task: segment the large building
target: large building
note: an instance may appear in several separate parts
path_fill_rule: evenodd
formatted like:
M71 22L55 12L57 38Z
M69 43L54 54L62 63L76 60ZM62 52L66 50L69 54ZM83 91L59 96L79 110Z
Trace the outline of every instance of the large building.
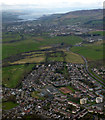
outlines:
M96 103L100 103L103 102L103 97L97 97L96 99Z
M84 98L80 99L80 104L86 104L87 102L87 98Z

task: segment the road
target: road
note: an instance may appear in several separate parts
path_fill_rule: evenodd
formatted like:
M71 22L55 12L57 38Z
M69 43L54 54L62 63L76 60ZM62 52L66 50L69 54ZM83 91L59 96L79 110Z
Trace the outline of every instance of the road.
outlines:
M86 72L87 70L87 72L90 76L91 77L95 79L102 84L105 89L105 83L101 81L101 80L97 78L92 74L89 72L88 67L88 63L85 57L83 56L81 56L85 62Z
M90 75L89 76L93 78L102 84L102 85L105 89L105 83L101 81L101 80L97 78L92 74L89 72L88 67L88 62L85 57L80 55L80 54L77 55L79 55L82 57L85 63L86 72ZM67 51L70 51L70 47L67 47Z

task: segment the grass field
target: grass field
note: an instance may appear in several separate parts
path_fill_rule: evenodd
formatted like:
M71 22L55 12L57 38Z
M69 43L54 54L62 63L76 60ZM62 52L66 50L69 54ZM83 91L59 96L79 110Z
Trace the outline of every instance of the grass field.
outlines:
M92 45L87 45L76 47L72 47L71 50L72 51L76 53L78 53L82 55L88 59L88 60L92 61L96 60L100 60L103 59L103 45L90 44Z
M3 39L3 43L4 42L16 41L21 39L21 35L20 37L19 33L14 33L14 34L11 32L6 32L8 33L3 33L2 37L3 36L2 41Z
M3 102L2 105L2 109L4 110L8 110L13 108L19 105L13 102L9 101L7 102Z
M81 56L77 54L70 51L66 51L66 49L58 49L60 50L55 53L50 53L50 55L48 57L48 61L63 61L71 63L75 63L82 64L84 63L84 61Z
M38 56L32 57L28 57L24 59L22 59L18 61L16 61L10 64L19 64L32 63L36 63L45 62L45 56L44 55L42 56Z
M3 53L2 59L6 58L13 55L24 52L27 52L35 50L41 49L41 47L48 45L61 44L62 42L66 44L73 45L82 41L83 40L79 37L75 36L71 36L59 37L60 36L54 37L44 37L38 38L34 37L30 38L32 37L26 35L25 38L25 40L17 42L11 43L4 43L3 45L3 49L2 53Z
M56 61L64 61L62 57L50 57L49 56L48 61L53 61L51 62Z
M7 87L11 88L15 88L17 86L27 73L31 71L34 66L34 64L30 64L28 65L17 65L6 67L3 68L3 73L2 71L3 75L3 79L2 81L3 85L5 85Z
M81 56L72 52L65 52L66 56L66 62L75 63L84 63L84 61Z
M48 61L64 61L63 54L59 52L54 52L56 53L50 53L50 55L48 57Z
M64 44L75 45L77 43L82 42L82 38L75 36L57 36L53 37L44 37L46 42L46 44L51 44L49 45L53 44L66 43Z
M35 91L31 93L31 96L37 99L44 100L45 98L40 96L39 94L41 93L39 91Z
M30 40L27 40L23 41L15 43L7 43L3 44L2 49L2 55L3 53L2 59L6 58L13 55L24 52L26 52L34 50L38 50L38 49L40 45L40 44L35 41Z
M105 31L92 31L89 33L94 34L98 34L102 36L105 35Z

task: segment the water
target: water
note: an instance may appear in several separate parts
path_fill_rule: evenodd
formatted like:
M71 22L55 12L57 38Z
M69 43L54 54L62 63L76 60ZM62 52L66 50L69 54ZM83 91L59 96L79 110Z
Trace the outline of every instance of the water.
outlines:
M19 19L23 19L21 21L32 21L32 20L36 20L41 17L45 15L47 16L47 15L51 15L52 13L31 13L31 14L23 14L23 15L20 15L18 16ZM20 20L19 21L20 21Z

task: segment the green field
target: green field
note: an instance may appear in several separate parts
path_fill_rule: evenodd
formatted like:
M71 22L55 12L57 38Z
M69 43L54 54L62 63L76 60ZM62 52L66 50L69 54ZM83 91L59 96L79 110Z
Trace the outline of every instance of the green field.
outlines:
M31 93L31 96L37 99L44 100L45 98L40 96L39 94L41 93L39 91L35 91Z
M14 34L11 32L6 32L8 33L3 33L2 37L3 36L2 41L3 39L3 43L4 42L16 41L21 39L21 35L20 37L19 33L14 33Z
M64 61L63 54L64 53L56 52L54 53L50 53L50 55L48 57L48 61Z
M88 60L92 61L96 60L100 60L103 59L103 45L99 45L91 44L92 45L88 45L84 46L86 45L77 47L72 47L71 50L72 51L76 53L80 54L87 58Z
M19 64L32 63L36 63L45 62L45 56L43 55L40 56L28 57L25 58L14 62L10 64Z
M105 31L92 31L89 33L94 34L98 34L102 36L105 35Z
M3 67L3 72L2 70L3 75L3 79L2 82L4 86L11 88L15 88L21 81L27 73L31 71L34 66L34 64L28 64L30 65L23 64L25 65L16 65L7 67Z
M17 106L18 106L18 104L10 101L6 102L3 102L2 105L2 109L4 110L8 110L13 108Z
M67 86L67 88L69 88L72 92L76 92L75 91L71 86Z
M50 55L48 57L48 61L63 61L71 63L76 63L81 64L82 63L83 65L84 61L81 56L77 54L70 51L66 51L66 49L61 49L61 54L58 50L56 53L50 53Z
M2 49L2 55L3 53L2 59L6 58L13 55L24 52L32 51L33 50L37 50L39 48L40 44L35 41L29 40L25 40L27 41L23 41L14 43L7 43L3 44Z
M83 65L84 61L81 56L72 52L65 52L66 56L66 62L75 63L82 63Z
M39 38L33 37L26 35L25 38L25 40L17 42L11 43L5 43L3 44L3 48L2 52L3 54L2 59L6 58L8 57L19 53L32 51L40 49L40 47L42 47L46 45L51 45L64 43L66 44L73 45L82 41L82 39L80 37L72 36L58 37L60 36L54 37L41 37Z

